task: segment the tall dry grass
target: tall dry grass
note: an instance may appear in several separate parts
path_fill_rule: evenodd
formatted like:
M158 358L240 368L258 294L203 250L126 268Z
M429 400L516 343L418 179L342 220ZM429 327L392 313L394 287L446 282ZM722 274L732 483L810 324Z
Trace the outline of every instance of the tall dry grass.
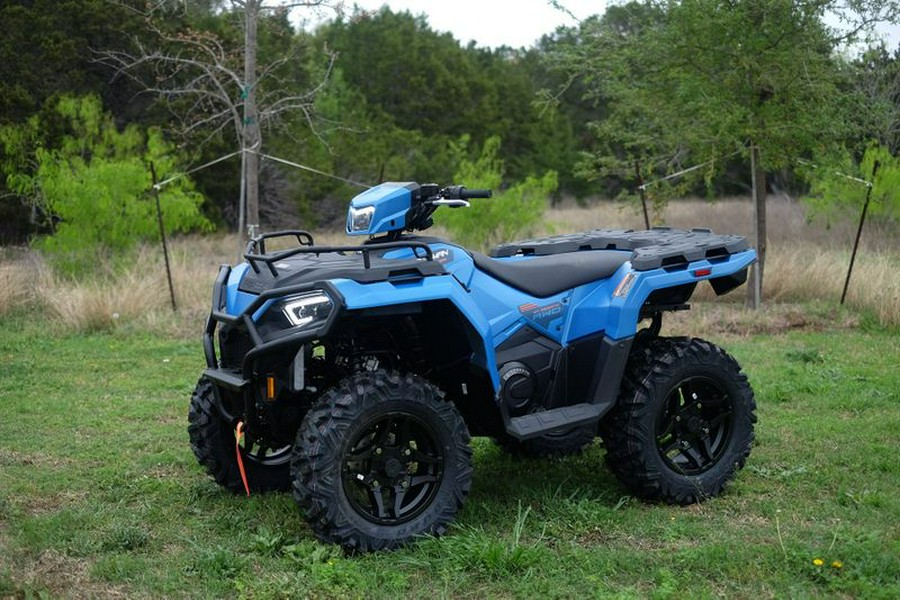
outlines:
M770 198L767 207L767 258L764 275L763 299L780 303L796 303L817 300L838 304L846 276L858 223L854 215L829 223L822 218L811 219L803 204L783 197ZM870 219L863 231L846 301L848 306L869 311L884 325L900 326L900 225ZM680 228L706 227L718 232L745 235L752 242L753 207L749 198L730 198L713 202L698 199L671 202L655 224ZM589 208L566 207L551 211L543 233L605 228L643 229L643 216L632 207L609 202ZM709 300L715 296L707 286L702 286L695 300ZM725 297L732 302L743 302L743 288Z
M770 196L767 205L767 240L772 250L783 244L802 242L824 248L850 251L857 229L857 215L849 215L829 221L822 217L812 217L802 203L783 196ZM749 196L708 201L701 199L678 200L670 202L663 212L651 224L680 228L707 227L718 233L731 233L753 237L753 207ZM644 229L643 215L633 206L610 201L600 203L588 208L567 206L549 211L544 229L547 233L577 231L600 228ZM895 224L870 219L866 222L860 248L867 251L900 253L900 228Z
M210 301L211 288L220 263L235 263L239 256L236 236L177 237L169 247L178 312L171 311L162 255L158 246L144 246L138 251L136 259L123 268L106 267L88 279L75 279L57 276L35 252L7 251L0 254L0 316L18 309L43 310L65 329L76 331L109 330L122 327L140 327L165 335L195 337L201 332ZM808 223L803 205L774 198L769 205L769 252L765 275L764 298L774 303L803 303L817 300L835 306L840 296L856 225L850 220L827 227L822 223ZM866 226L848 297L848 306L874 314L885 325L900 326L900 238L897 227L872 222ZM752 209L748 200L730 199L711 204L702 200L672 202L663 216L665 224L677 227L706 226L718 231L748 235ZM590 208L569 207L549 210L541 234L559 233L598 228L642 228L642 218L632 209L623 209L610 202ZM317 242L329 244L349 243L339 231L316 235ZM743 288L727 296L732 311L738 311L744 297ZM704 285L694 300L704 301L713 297ZM785 317L787 324L804 320L797 317Z
M814 299L828 300L837 303L840 299L851 255L850 249L826 249L804 241L784 244L770 253L765 269L764 297L775 302L802 302ZM879 321L887 325L900 326L900 253L887 250L863 249L857 258L849 285L846 301L848 306L865 309L877 317Z
M6 253L0 257L0 315L17 310L41 311L65 329L73 331L102 331L124 326L147 326L176 334L197 329L208 307L211 287L220 263L235 261L238 255L236 237L220 237L177 238L170 246L170 258L178 312L172 313L162 254L158 246L142 246L124 268L99 265L98 271L84 277L72 277L57 273L35 252Z
M29 303L34 296L34 289L33 280L29 275L38 258L34 255L15 249L0 253L0 316L7 314Z

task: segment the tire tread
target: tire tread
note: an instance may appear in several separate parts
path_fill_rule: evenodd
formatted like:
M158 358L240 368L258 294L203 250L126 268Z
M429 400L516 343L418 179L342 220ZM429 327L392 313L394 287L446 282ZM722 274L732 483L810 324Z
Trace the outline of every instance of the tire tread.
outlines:
M743 467L749 455L754 437L753 425L756 421L754 396L747 379L736 360L719 347L701 338L655 338L635 348L628 366L617 405L601 423L600 431L607 449L606 461L610 469L624 485L641 498L683 505L695 503L719 494L739 469ZM733 378L740 393L732 401L742 403L748 412L749 431L735 431L733 435L739 436L737 451L721 475L701 486L696 478L665 471L660 462L647 457L656 450L656 442L646 428L647 411L653 409L654 386L659 382L674 378L680 364L695 364L703 361L711 361L723 370L725 376ZM689 479L693 485L684 485Z

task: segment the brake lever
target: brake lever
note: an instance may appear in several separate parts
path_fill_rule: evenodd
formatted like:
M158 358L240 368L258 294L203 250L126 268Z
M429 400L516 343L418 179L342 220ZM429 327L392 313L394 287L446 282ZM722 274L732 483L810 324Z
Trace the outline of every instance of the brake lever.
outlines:
M435 200L429 201L429 204L435 206L446 206L451 208L470 207L470 203L468 201L459 199L439 199Z

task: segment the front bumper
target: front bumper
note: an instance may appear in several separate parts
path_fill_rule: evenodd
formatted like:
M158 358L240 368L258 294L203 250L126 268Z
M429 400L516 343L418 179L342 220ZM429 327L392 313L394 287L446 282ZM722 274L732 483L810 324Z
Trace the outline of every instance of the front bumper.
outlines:
M227 313L227 285L232 268L228 265L222 265L215 281L212 297L212 309L207 319L203 339L203 347L207 367L203 375L214 383L218 397L220 390L242 393L245 405L252 401L255 387L251 383L257 379L257 366L262 358L275 354L293 351L306 342L326 336L344 306L343 297L329 281L324 281L272 289L262 293L237 315ZM317 327L293 331L289 328L282 331L263 333L253 316L273 301L312 290L323 290L330 296L334 306L325 323ZM250 341L250 348L240 359L240 369L233 365L223 366L216 351L216 333L220 325L228 325L246 334Z

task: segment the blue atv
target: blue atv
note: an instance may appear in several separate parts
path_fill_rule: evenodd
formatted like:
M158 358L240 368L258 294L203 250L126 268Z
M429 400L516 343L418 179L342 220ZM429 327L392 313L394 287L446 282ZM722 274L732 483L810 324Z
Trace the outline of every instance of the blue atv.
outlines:
M717 495L750 455L756 417L753 392L735 359L703 339L660 337L662 313L684 310L699 281L707 280L718 295L742 285L755 255L743 238L699 229L601 230L504 244L485 256L440 239L412 234L430 227L435 209L468 207L470 199L491 197L491 191L413 183L385 183L356 196L349 205L346 234L368 238L360 245L320 246L303 230L262 234L249 242L242 265L220 267L203 341L207 365L192 397L189 415L190 442L197 458L217 483L237 493L291 489L317 537L357 552L397 547L422 534L444 534L470 490L473 468L470 436L490 436L505 450L523 456L561 456L579 452L599 435L604 441L608 466L632 493L645 499L685 505Z

